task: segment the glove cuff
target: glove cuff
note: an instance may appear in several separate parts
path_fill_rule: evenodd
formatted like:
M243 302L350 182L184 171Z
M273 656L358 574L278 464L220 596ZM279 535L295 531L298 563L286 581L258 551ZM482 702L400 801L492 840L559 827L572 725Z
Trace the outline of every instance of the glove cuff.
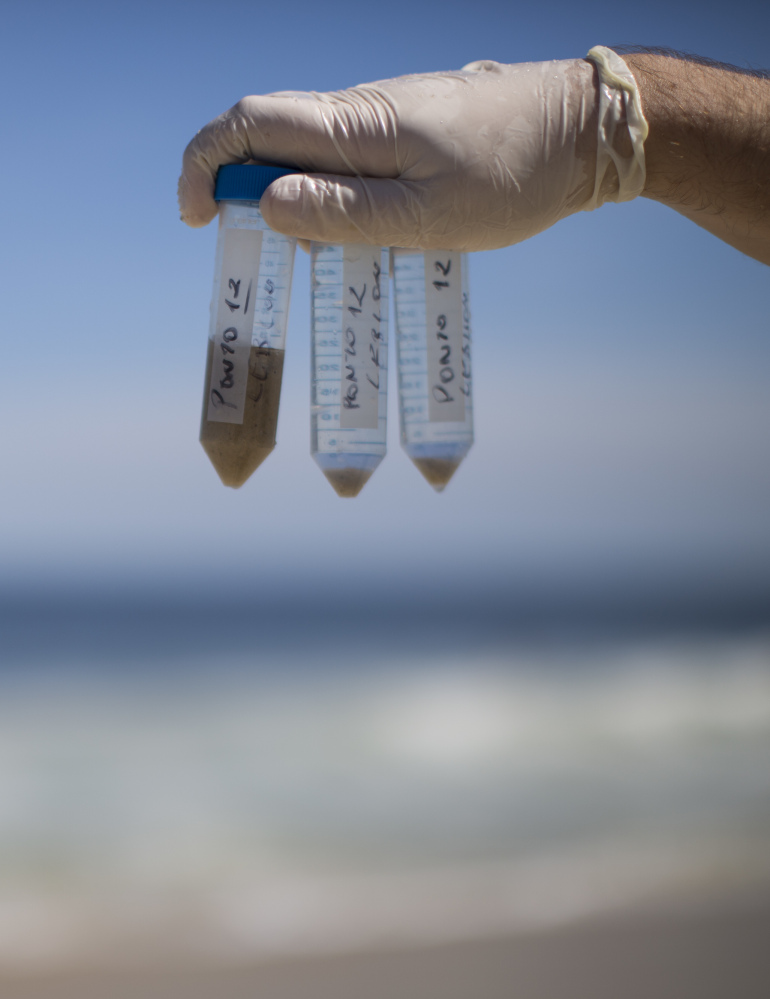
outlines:
M644 144L649 128L643 113L637 83L624 60L612 50L604 46L594 46L585 57L596 65L599 77L599 119L595 185L593 195L585 209L591 210L608 201L618 202L632 200L644 190L646 176ZM620 128L627 128L632 146L632 156L621 156L614 147L615 136ZM613 163L618 177L618 190L606 194L605 178Z

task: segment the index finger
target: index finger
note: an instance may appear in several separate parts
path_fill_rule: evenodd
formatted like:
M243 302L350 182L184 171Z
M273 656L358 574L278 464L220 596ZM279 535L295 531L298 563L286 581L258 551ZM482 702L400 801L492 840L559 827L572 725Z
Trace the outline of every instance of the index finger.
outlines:
M367 173L379 176L396 176L395 165L383 154L389 143L380 141L390 133L389 122L368 91L354 89L335 93L286 92L244 98L231 109L209 123L194 137L185 150L178 190L180 217L189 225L196 227L207 224L218 212L213 196L216 175L220 166L232 163L258 162L263 165L290 166L304 172L319 172L352 175Z

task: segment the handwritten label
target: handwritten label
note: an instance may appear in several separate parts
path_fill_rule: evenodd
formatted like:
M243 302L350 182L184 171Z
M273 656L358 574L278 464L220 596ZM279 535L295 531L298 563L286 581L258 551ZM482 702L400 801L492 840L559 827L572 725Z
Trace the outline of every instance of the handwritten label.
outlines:
M471 355L471 319L470 312L469 295L467 291L463 291L462 296L462 355L463 395L470 401L472 382Z
M429 417L431 422L461 422L465 421L466 399L470 394L470 319L467 302L463 300L460 253L433 253L425 252L425 286Z
M214 350L208 394L207 417L208 421L242 424L244 412L253 321L263 235L259 229L239 229L227 229L224 234L223 252L214 337Z
M343 266L342 312L342 358L340 384L340 427L346 429L378 428L380 379L386 366L386 338L382 330L381 299L382 282L388 279L381 274L381 249L351 244L344 247Z

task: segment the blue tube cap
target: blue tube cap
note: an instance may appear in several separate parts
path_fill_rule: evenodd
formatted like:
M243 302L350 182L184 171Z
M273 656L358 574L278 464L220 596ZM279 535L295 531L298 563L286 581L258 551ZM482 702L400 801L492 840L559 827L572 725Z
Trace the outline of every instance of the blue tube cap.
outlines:
M292 168L254 165L232 164L220 167L218 171L214 198L218 201L258 201L269 185L279 177L302 172Z

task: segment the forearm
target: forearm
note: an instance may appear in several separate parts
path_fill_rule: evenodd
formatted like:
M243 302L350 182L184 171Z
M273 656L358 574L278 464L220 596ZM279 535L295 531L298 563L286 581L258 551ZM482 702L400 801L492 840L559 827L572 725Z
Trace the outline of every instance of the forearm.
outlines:
M770 265L770 80L722 68L658 54L635 53L623 55L637 81L650 131L645 146L647 177L643 195L668 205L739 250Z

